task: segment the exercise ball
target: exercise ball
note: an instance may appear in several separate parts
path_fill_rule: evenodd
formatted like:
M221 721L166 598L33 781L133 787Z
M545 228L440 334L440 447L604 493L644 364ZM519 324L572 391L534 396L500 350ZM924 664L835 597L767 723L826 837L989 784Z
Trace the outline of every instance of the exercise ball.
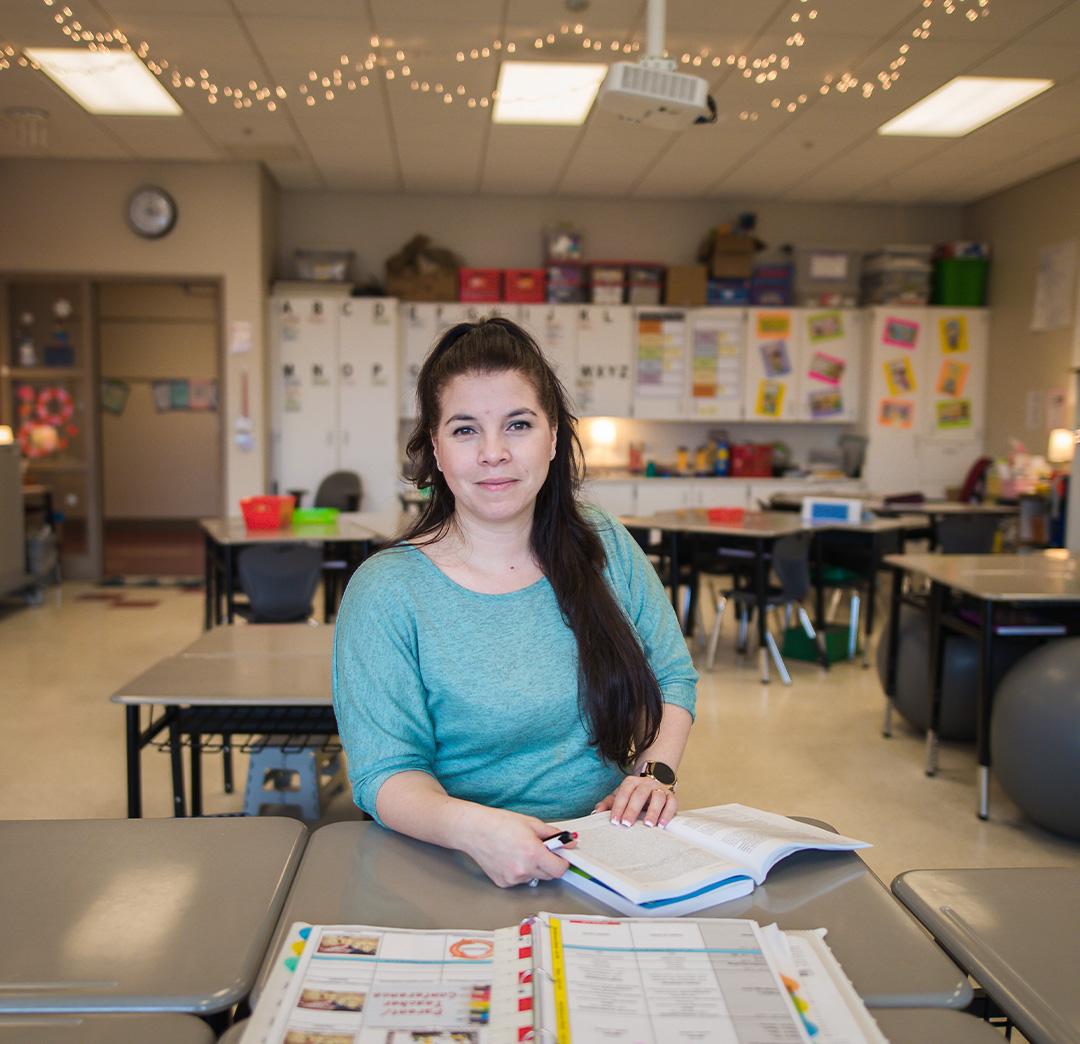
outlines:
M991 747L993 774L1009 797L1034 823L1073 839L1080 839L1080 638L1065 638L1052 641L1029 653L1006 674L997 688L992 716Z

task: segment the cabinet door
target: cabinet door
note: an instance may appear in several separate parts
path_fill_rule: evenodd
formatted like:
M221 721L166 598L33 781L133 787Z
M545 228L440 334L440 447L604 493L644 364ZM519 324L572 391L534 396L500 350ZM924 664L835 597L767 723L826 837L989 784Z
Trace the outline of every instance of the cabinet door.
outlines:
M397 505L399 465L397 447L397 423L399 406L397 345L398 341L398 314L395 301L384 298L347 299L340 305L338 367L340 434L339 468L360 474L363 490L361 508L367 511L388 511Z
M577 370L578 306L563 304L524 304L520 306L519 322L537 342L571 399L571 408L577 412Z
M337 430L336 351L339 301L331 298L303 297L275 298L273 305L273 333L277 359L274 379L276 386L274 398L279 407L274 476L279 492L301 488L313 495L319 481L338 466Z
M644 479L638 483L636 513L640 515L649 515L659 512L670 511L695 506L693 502L697 492L693 482L676 478L662 478L660 479Z
M814 422L851 422L858 420L861 388L861 357L864 340L862 332L863 314L853 309L798 309L797 314L802 348L800 373L801 397L798 416Z
M683 419L688 387L688 318L686 310L665 308L637 308L634 315L633 334L634 385L633 390L633 416L645 419Z
M601 482L587 482L583 488L581 498L584 502L595 505L615 516L636 514L636 481L603 481Z
M694 484L694 506L705 508L714 507L747 507L747 485L745 481L726 478L697 480Z
M400 335L402 346L399 379L400 403L400 415L403 419L414 420L416 416L416 382L421 367L427 355L441 336L452 326L463 321L470 321L467 316L465 306L458 303L402 302L399 306Z
M922 428L923 434L934 439L981 443L983 437L988 333L988 313L983 309L965 309L934 307L927 310L927 326L925 350L925 411Z
M579 305L577 399L582 415L628 417L631 413L632 339L632 309L628 306Z
M744 360L746 340L746 311L742 309L707 308L690 311L689 352L689 381L685 415L693 419L740 420L744 417Z
M745 416L747 420L801 420L800 386L801 338L793 309L749 309L748 314L744 399Z

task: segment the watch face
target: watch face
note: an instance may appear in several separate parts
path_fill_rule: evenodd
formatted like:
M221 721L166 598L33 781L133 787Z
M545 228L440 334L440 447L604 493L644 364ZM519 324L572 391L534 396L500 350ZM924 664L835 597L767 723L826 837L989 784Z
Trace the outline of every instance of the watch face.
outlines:
M159 187L147 186L136 191L131 197L128 207L128 220L133 230L144 237L157 238L169 232L175 224L177 213L176 205L170 195Z
M651 773L657 781L666 786L671 786L675 784L676 780L676 774L669 766L661 762L656 762L651 765Z

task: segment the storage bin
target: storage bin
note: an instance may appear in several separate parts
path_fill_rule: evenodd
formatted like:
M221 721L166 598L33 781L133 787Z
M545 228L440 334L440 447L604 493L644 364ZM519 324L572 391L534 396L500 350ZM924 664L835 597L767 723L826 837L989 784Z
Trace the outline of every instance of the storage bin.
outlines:
M292 513L291 522L294 527L313 525L319 526L336 525L339 514L339 509L330 507L319 507L317 508L297 508Z
M745 514L745 509L741 507L729 506L707 508L706 513L708 521L718 523L740 523L744 520Z
M497 269L462 268L459 271L459 300L466 302L497 302L502 300L502 271Z
M349 272L355 252L344 250L296 250L294 254L294 265L297 279L325 282L349 282Z
M290 523L295 503L294 497L290 495L262 495L241 499L240 506L246 527L250 530L273 530L287 527Z
M546 300L552 303L580 303L585 300L584 283L584 270L582 265L578 263L548 264L546 271Z
M545 269L506 269L504 273L504 298L507 302L530 303L542 303L545 299Z
M982 307L985 303L989 261L982 258L942 258L934 263L932 304L956 307Z
M750 279L709 279L707 286L707 305L712 306L744 306L750 304Z
M772 466L773 448L771 444L755 444L750 443L731 445L731 472L733 477L739 478L762 477L772 477Z

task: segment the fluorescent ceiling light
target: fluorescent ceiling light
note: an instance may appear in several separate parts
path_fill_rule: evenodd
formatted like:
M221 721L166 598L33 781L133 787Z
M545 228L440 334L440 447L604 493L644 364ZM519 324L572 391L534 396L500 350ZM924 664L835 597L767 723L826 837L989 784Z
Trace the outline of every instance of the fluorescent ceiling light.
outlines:
M961 76L955 78L879 128L878 134L941 137L960 137L989 122L1053 86L1054 81L1047 79L1033 79Z
M599 87L607 73L607 65L602 63L561 63L534 61L502 61L492 119L495 123L518 124L579 125L586 119Z
M175 116L182 112L179 105L135 55L124 51L92 52L78 48L29 48L23 53L41 67L42 71L85 109L95 115Z

